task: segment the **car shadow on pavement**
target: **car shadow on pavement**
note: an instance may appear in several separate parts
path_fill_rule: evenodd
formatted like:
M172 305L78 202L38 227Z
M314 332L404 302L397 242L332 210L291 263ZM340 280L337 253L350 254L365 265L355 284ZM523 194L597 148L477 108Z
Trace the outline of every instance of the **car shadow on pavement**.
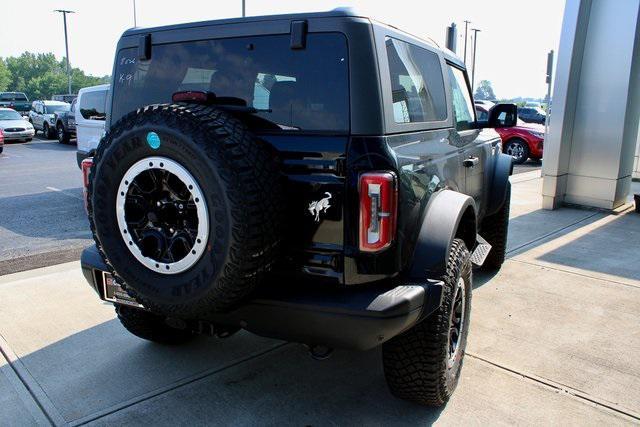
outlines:
M420 406L395 399L388 391L383 374L380 349L364 352L336 351L329 360L314 361L303 346L262 338L243 332L223 340L199 336L194 342L178 347L165 346L144 341L127 333L117 320L111 320L67 337L20 358L22 364L66 421L75 424L95 421L99 424L204 425L214 421L219 425L324 425L329 420L334 424L428 425L437 420L442 410Z

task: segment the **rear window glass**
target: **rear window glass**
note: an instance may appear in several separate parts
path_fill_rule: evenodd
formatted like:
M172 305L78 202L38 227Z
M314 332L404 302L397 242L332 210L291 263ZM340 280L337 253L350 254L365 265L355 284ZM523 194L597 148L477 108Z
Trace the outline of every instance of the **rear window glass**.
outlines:
M3 93L5 94L0 94L0 100L3 101L28 101L27 96L21 93Z
M106 116L106 99L107 91L101 90L96 90L98 91L84 92L80 98L80 113L82 117L88 120L105 120Z
M386 45L392 89L393 114L396 123L404 123L441 121L447 119L447 110L442 70L439 58L436 53L396 39L386 38Z
M113 92L112 124L127 113L145 105L171 102L172 94L179 91L212 91L217 97L234 98L233 102L260 110L252 116L251 125L254 129L280 131L321 131L348 132L349 126L348 56L346 39L341 33L308 34L306 49L290 49L290 35L281 35L211 40L153 46L151 60L139 62L136 49L124 49L119 52Z

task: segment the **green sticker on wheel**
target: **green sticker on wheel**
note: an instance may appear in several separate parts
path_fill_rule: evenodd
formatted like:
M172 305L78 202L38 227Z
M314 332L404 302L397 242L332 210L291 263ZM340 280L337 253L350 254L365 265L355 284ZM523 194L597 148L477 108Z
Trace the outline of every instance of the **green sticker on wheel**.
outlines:
M149 132L146 137L148 145L153 149L155 150L159 148L160 146L160 138L157 133L153 132Z

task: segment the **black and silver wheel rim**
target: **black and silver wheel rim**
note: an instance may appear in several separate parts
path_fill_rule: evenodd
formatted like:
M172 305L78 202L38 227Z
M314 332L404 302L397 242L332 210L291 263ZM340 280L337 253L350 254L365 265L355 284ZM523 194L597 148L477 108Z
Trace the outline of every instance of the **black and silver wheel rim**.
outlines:
M466 289L464 280L461 276L457 282L453 300L453 305L450 320L448 354L448 366L452 367L457 359L460 352L463 338L462 336L464 329L466 320L465 316L466 302Z
M202 191L191 173L175 161L164 157L148 157L137 162L127 170L120 183L116 200L116 214L121 235L130 251L138 261L150 270L163 274L175 274L189 270L200 258L206 250L209 231L209 217Z
M520 160L523 158L524 154L524 146L521 144L523 143L515 142L514 143L510 143L507 147L506 152L507 150L507 154L511 155L515 160Z

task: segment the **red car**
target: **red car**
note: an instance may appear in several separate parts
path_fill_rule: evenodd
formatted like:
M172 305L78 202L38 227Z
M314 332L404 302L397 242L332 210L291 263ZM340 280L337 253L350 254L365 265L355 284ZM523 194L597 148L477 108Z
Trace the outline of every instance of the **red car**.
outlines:
M534 160L540 160L543 156L543 147L545 128L542 124L526 123L517 118L517 125L510 128L499 128L495 130L500 134L503 145L503 152L512 156L515 164L520 164L524 163L530 158ZM488 119L488 111L484 106L476 105L477 118L480 121Z
M2 129L0 129L0 153L4 152L3 151L4 139L4 135Z

